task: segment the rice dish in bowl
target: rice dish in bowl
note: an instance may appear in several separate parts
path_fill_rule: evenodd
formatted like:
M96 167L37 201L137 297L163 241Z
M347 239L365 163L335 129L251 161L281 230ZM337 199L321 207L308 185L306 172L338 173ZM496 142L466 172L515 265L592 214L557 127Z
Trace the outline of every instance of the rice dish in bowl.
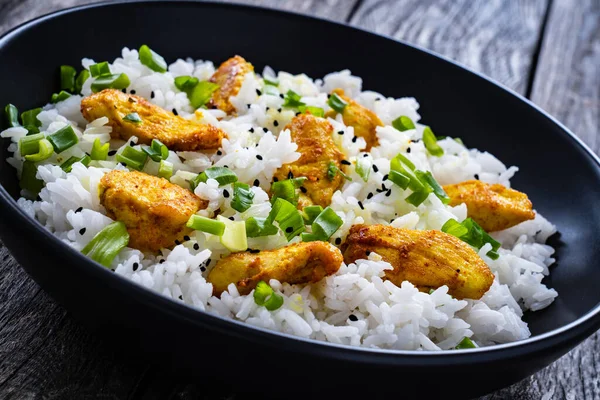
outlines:
M41 110L21 113L21 119L14 119L15 109L6 107L14 125L1 133L11 139L9 163L17 169L23 189L19 205L63 241L134 282L198 309L255 325L313 339L358 346L412 350L445 350L510 342L530 337L522 312L546 308L558 294L541 283L553 261L553 248L544 244L556 228L533 210L526 220L488 234L475 221L492 223L467 205L469 198L455 205L449 188L469 182L476 189L508 188L516 167L507 167L489 153L467 148L457 137L438 138L420 120L415 98L386 98L378 93L362 90L362 80L348 71L334 72L319 80L265 68L260 76L235 57L216 69L211 61L178 60L165 68L157 53L125 49L111 64L82 59L85 73L76 75L68 68L61 68L63 91ZM402 280L414 262L394 263L384 254L369 250L349 261L351 251L368 246L393 250L395 244L349 242L376 225L383 232L437 232L438 246L458 246L487 271L485 292L471 297L460 289L469 288L476 277L467 276L471 265L460 265L451 278L440 277L431 267L422 279ZM168 226L142 222L123 212L149 206L122 200L124 176L137 170L149 190L162 181L155 193L143 193L147 200L173 193L198 206ZM184 132L190 123L202 133L197 141L181 141L166 134L169 128L138 111L115 116L105 106L122 100L135 110L161 109L167 120L182 124L174 132ZM216 278L218 263L221 270L258 263L262 273L228 283ZM349 262L339 262L316 277L273 271L288 261L314 271L343 257ZM326 131L321 141L302 144L296 138L309 123ZM322 181L311 181L311 175L301 173L308 153L321 168ZM151 211L171 222L181 207ZM162 127L153 141L144 127L154 123ZM333 154L323 162L321 146ZM295 253L287 252L288 246L305 246ZM502 210L494 209L491 220L503 214ZM174 238L167 246L155 239ZM393 279L392 270L404 273ZM287 211L273 210L283 204ZM434 256L447 257L443 250ZM311 255L321 256L316 264Z

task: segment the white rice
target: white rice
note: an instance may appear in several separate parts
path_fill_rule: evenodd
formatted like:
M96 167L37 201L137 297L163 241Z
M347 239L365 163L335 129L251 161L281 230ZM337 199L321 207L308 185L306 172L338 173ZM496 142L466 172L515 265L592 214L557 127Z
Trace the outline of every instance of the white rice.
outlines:
M412 350L451 350L465 337L469 337L479 346L516 341L530 336L527 324L520 319L525 311L536 311L548 306L558 294L541 283L552 263L554 250L543 243L556 231L555 227L537 213L536 218L492 235L503 244L498 260L491 260L486 255L489 244L478 251L495 275L494 284L481 300L458 300L448 295L448 288L443 286L429 294L421 292L407 281L399 287L383 279L384 270L392 268L375 253L355 264L342 265L337 273L311 285L292 285L271 280L270 285L284 297L284 306L272 312L254 303L253 294L241 296L233 285L219 298L212 296L212 285L205 280L206 274L219 258L229 253L215 236L198 232L189 240L157 256L126 248L117 256L111 267L118 274L162 295L214 314L247 322L252 325L314 339L356 346ZM438 142L445 151L442 157L430 157L420 140L424 126L418 123L415 130L400 132L389 126L400 114L419 122L418 103L414 98L385 98L378 93L362 90L362 80L346 70L329 74L322 79L314 81L305 75L277 74L267 66L263 74L278 77L282 94L292 89L302 96L302 102L327 109L327 93L334 88L342 88L359 102L377 113L386 126L378 129L379 145L368 154L362 153L363 139L353 142L353 128L345 126L340 118L329 120L335 127L334 139L349 160L377 167L365 182L352 170L349 174L352 180L334 194L331 206L345 222L330 240L344 239L353 223L380 223L412 229L439 229L450 217L462 222L466 217L466 206L448 207L432 194L421 206L415 207L403 201L409 192L388 184L383 191L383 176L389 172L389 159L400 153L406 154L421 170L431 171L440 184L456 183L477 177L483 181L510 186L510 179L519 169L513 166L508 168L491 154L467 148L449 137ZM243 221L251 216L266 217L271 209L267 192L274 173L281 165L297 160L300 156L285 127L294 116L294 111L282 108L283 100L280 96L256 95L263 85L260 75L248 74L238 95L231 99L239 114L231 119L220 110L204 110L194 113L186 95L175 88L174 77L190 74L206 81L216 69L211 61L178 60L169 66L167 74L155 73L140 63L137 51L125 48L111 66L113 73L125 72L131 80L129 90L168 110L176 109L181 116L214 124L228 133L219 155L190 152L170 152L168 160L174 164L172 182L187 187L187 180L212 165L226 165L236 173L241 181L251 185L258 179L253 206L243 214L233 210L221 193L230 186L219 187L212 179L198 185L194 193L210 202L204 216L219 208L224 216ZM62 102L46 105L38 117L42 124L41 130L46 136L68 124L72 125L80 139L79 144L41 163L36 175L46 183L36 202L20 198L18 204L56 236L79 251L105 226L112 222L99 202L97 185L102 175L112 169L125 169L111 157L106 161L94 161L88 168L77 162L69 174L55 166L73 155L80 156L89 151L96 137L115 150L130 144L111 139L106 117L87 124L79 110L81 96L73 96ZM0 135L13 141L8 150L15 153L7 160L20 174L22 163L17 143L28 132L22 128L9 128ZM249 247L257 249L270 249L287 245L285 237L281 234L249 240ZM156 174L158 164L149 160L143 171ZM90 79L84 83L83 95L91 94ZM96 62L85 58L81 64L86 68Z

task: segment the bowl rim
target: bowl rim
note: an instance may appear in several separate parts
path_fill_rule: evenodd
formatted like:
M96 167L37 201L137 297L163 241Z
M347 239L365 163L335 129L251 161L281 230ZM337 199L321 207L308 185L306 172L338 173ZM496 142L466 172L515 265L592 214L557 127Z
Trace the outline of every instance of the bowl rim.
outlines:
M116 290L129 297L135 297L138 303L156 309L180 319L186 319L191 323L230 336L274 346L284 345L287 350L301 352L305 349L320 350L319 356L343 358L347 361L364 361L370 358L379 364L396 364L417 359L432 363L447 362L450 357L465 362L474 361L484 354L496 359L503 359L518 354L535 352L562 343L582 334L575 329L589 322L594 324L594 331L600 323L600 303L572 322L553 330L518 341L471 349L433 351L381 349L339 344L306 338L251 325L244 322L210 313L173 300L123 277L118 276L105 267L81 254L56 237L37 221L28 216L0 183L0 205L16 215L19 220L61 249L72 259L76 260L78 265L89 278L102 280L108 290ZM388 40L434 57L455 67L477 76L529 106L534 111L560 128L560 133L580 147L584 154L590 158L600 172L600 158L578 137L559 121L524 96L488 77L456 61L428 49L385 35L326 18L307 15L294 11L280 10L268 7L248 4L224 3L211 0L206 1L182 0L122 0L118 1L106 1L70 7L45 14L17 25L0 36L0 49L26 31L49 20L86 10L134 4L159 5L169 7L190 6L202 8L228 8L245 9L251 12L272 13L284 18L294 18L324 24L335 25L337 29L347 29Z

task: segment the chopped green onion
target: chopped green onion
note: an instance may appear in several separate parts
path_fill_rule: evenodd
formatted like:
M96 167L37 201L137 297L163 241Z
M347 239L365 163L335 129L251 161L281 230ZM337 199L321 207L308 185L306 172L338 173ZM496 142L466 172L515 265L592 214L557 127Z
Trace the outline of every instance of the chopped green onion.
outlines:
M324 112L323 108L310 106L299 106L298 108L300 112L305 113L309 113L317 117L324 117Z
M16 127L20 126L18 119L18 111L17 107L12 104L9 104L5 106L5 113L9 128L10 127Z
M37 128L41 127L41 121L38 120L37 117L41 112L43 108L37 108L22 112L21 117L22 125L27 128L31 126Z
M215 179L219 184L219 186L222 186L236 182L238 180L237 176L234 172L227 168L223 167L215 166L207 169L203 172L195 177L190 183L193 192L199 183L204 182L204 183L209 179Z
M111 74L110 67L108 63L109 62L103 62L95 64L89 66L89 71L92 77L97 77Z
M439 145L435 136L433 132L430 127L425 127L423 133L423 141L425 146L427 150L431 155L439 157L443 155L444 153L443 149Z
M102 265L109 268L114 259L121 250L128 245L130 238L124 223L119 221L117 221L108 225L104 228L83 248L81 252Z
M60 165L61 169L63 169L66 173L71 172L72 168L75 163L80 162L85 166L87 167L91 161L91 157L86 154L85 156L79 157L73 156L68 159Z
M60 68L60 88L65 91L74 92L75 88L75 82L76 70L72 66L66 65L62 65Z
M43 139L38 142L38 149L39 147L38 153L25 155L25 160L29 161L36 162L42 161L50 157L54 152L52 144L46 139Z
M123 117L123 120L126 121L133 123L138 124L142 122L142 120L138 113L133 112L135 113L130 113Z
M164 58L152 50L146 45L142 45L139 50L139 58L141 63L149 68L153 71L163 73L167 71L167 64Z
M442 227L442 231L457 237L468 244L480 250L486 243L491 243L492 249L487 254L487 256L495 260L500 256L496 251L500 248L501 244L495 240L488 234L483 229L480 225L470 218L467 218L460 224L464 229L459 228L456 221L452 220L448 220Z
M186 91L190 103L195 110L205 105L211 98L213 94L219 87L219 85L208 81L201 81L192 88Z
M246 250L248 247L245 223L244 221L232 221L220 215L216 218L225 224L225 230L223 234L220 238L220 243L232 252L238 252Z
M150 146L145 146L141 149L148 154L153 161L158 162L162 160L167 160L169 153L167 146L163 144L158 139L153 139Z
M192 89L199 83L199 79L195 77L189 76L179 76L174 79L175 86L180 90L185 92L188 90Z
M39 150L39 142L46 137L43 135L45 134L39 133L38 134L30 135L20 138L19 143L20 152L21 156L24 156L32 154L36 154Z
M278 233L278 228L272 224L267 222L266 218L255 217L251 217L245 221L245 225L247 237L257 237L274 235Z
M302 211L303 213L303 217L306 225L311 225L323 210L322 206L318 205L313 205L315 206L309 206L305 207Z
M265 223L269 223L272 224L275 220L279 225L279 226L284 232L288 241L305 230L304 221L302 215L293 204L281 198L277 198L273 204L272 209Z
M457 137L457 138L452 139L454 140L458 143L464 146L465 146L463 141L462 140L462 139Z
M428 185L432 189L434 194L441 200L443 204L447 204L451 201L449 197L433 176L429 171L424 172L419 170L415 171L415 173L420 180Z
M475 344L467 337L464 337L461 341L455 348L456 349L463 349L476 348Z
M116 154L116 161L124 163L129 167L138 170L142 170L148 158L147 154L130 146L126 146L121 153Z
M225 231L225 223L223 222L208 218L193 214L189 219L186 224L188 228L208 233L214 235L218 236L222 236Z
M398 171L402 170L402 168L403 163L406 167L412 171L414 171L416 167L415 166L408 158L400 153L395 157L395 158L391 160L391 169Z
M268 284L263 281L259 281L254 291L253 296L256 304L260 306L264 306L267 310L272 311L276 310L282 306L284 301L282 296L274 292L272 288Z
M349 104L345 101L335 93L332 93L328 100L328 105L334 110L339 113L342 113L345 108L345 107Z
M279 81L277 78L273 77L266 77L266 76L263 78L265 85L269 85L277 87L278 85L279 87Z
M415 126L413 122L409 117L405 116L401 116L396 119L392 121L392 126L396 129L402 132L409 130L415 129Z
M431 193L431 188L430 190L427 186L426 190L413 192L413 193L406 198L405 201L417 207L426 200L430 193Z
M51 135L47 136L47 138L52 144L56 153L58 154L73 146L78 143L78 138L73 129L72 125L67 125Z
M407 189L409 185L410 181L410 177L400 172L391 169L388 175L388 179L398 186L403 189Z
M313 241L317 240L324 241L328 241L331 236L343 225L343 221L330 207L326 207L316 218L311 225L312 230L311 234L306 233L302 234L302 241Z
M391 160L390 165L390 170L395 171L403 175L408 177L410 180L408 184L408 187L415 192L420 192L425 190L426 188L425 184L419 179L415 173L415 165L407 158L403 154L399 154Z
M130 81L128 77L125 73L120 73L122 74L104 75L100 76L92 83L91 88L92 92L96 93L109 88L122 90L127 88L130 85Z
M93 143L91 153L91 159L94 160L107 160L110 144L111 143L108 143L102 144L99 138L96 138Z
M44 182L36 177L37 168L34 162L30 161L26 161L23 163L20 181L20 186L22 189L32 193L32 194L37 195L41 190L44 186Z
M233 186L233 192L234 190L233 198L231 202L231 207L235 210L239 212L244 212L250 208L252 204L255 193L251 190L249 185L239 182L235 182Z
M369 178L372 165L371 160L368 158L363 157L358 160L357 160L355 168L357 174L362 178L364 182L367 182Z
M340 169L337 166L334 162L330 162L328 166L328 168L327 175L329 180L331 181L334 179L338 172L348 181L352 181L352 178L350 177L346 174Z
M293 204L293 205L297 205L299 196L297 189L301 187L307 178L305 177L299 177L276 182L272 183L271 190L272 195L271 202L273 205L277 198L281 198Z
M83 69L78 75L75 82L75 93L79 94L82 90L83 85L88 78L90 77L90 73L87 69Z
M283 107L292 108L297 108L301 106L305 106L306 104L301 101L301 96L295 92L291 90L288 90L288 91L284 97L284 100Z
M454 219L450 219L442 226L441 231L447 233L456 237L459 238L467 234L469 229Z
M71 96L71 94L63 90L62 90L58 93L56 93L51 96L51 103L54 104L58 102L63 101L67 99Z
M168 180L170 179L173 174L173 163L170 162L165 160L160 160L160 163L158 173L158 177L164 178Z

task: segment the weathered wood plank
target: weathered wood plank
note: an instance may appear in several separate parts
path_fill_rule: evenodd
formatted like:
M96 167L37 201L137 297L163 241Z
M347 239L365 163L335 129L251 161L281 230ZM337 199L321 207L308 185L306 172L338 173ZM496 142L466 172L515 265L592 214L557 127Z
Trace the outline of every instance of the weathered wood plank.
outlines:
M364 0L349 23L364 28L432 50L459 62L494 79L520 93L525 92L532 58L547 5L547 0L517 1L491 0L404 0L400 1L388 0Z

